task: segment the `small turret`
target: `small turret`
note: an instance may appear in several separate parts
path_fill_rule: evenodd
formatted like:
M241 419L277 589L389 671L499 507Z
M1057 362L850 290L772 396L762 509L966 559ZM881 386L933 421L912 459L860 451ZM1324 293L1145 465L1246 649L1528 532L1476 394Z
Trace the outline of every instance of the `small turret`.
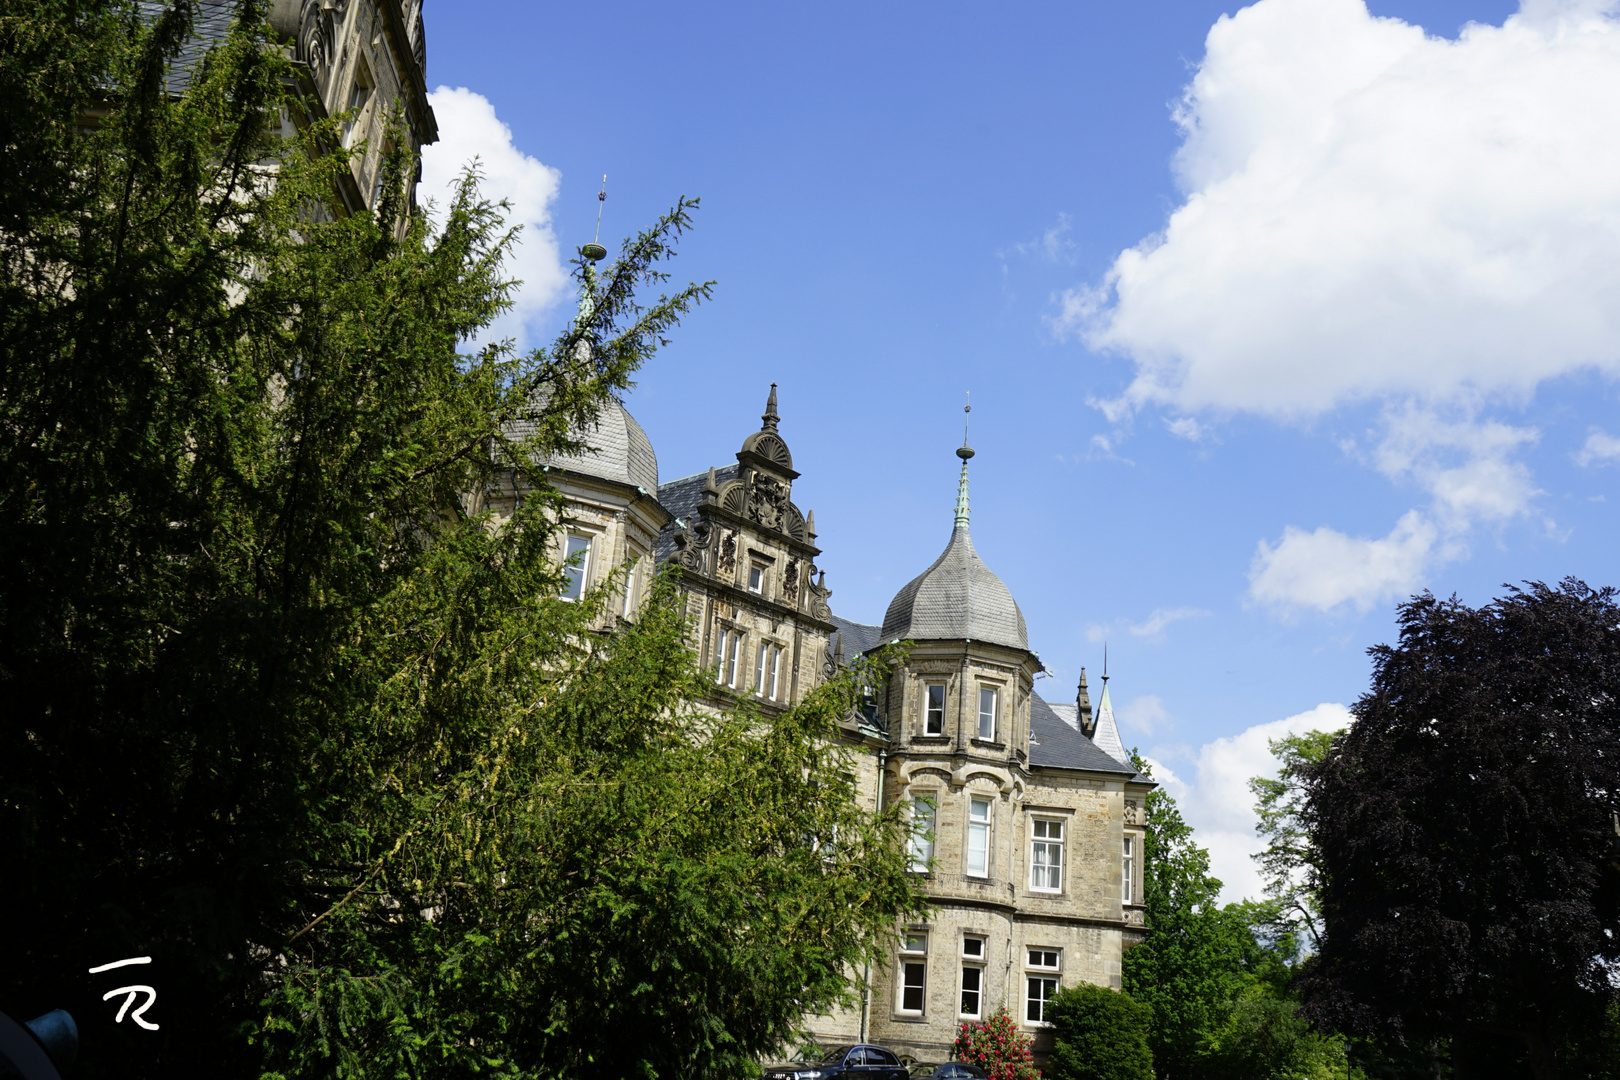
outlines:
M1078 686L1076 704L1076 716L1080 731L1090 739L1095 735L1096 726L1089 695L1086 677L1085 668L1082 667Z

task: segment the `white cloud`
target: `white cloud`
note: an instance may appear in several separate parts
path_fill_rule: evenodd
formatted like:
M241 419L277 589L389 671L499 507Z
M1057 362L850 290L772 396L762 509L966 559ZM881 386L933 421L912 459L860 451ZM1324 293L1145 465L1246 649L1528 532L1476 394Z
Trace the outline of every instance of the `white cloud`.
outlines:
M1211 611L1188 607L1172 608L1157 608L1142 623L1094 624L1088 627L1087 634L1089 642L1102 642L1121 630L1133 636L1156 640L1161 640L1167 627L1173 623L1181 620L1210 616Z
M1201 442L1213 437L1210 428L1192 417L1165 418L1165 425L1172 435L1193 442Z
M1147 406L1173 410L1165 424L1181 438L1205 436L1209 419L1243 412L1301 424L1355 403L1383 402L1383 429L1365 460L1397 483L1415 485L1430 499L1381 540L1353 539L1332 529L1288 529L1276 546L1262 542L1251 576L1251 600L1287 606L1364 605L1414 587L1440 557L1461 557L1463 537L1475 524L1527 517L1540 490L1518 456L1540 433L1487 417L1490 406L1522 404L1546 381L1585 370L1620 376L1620 25L1613 1L1530 0L1501 26L1471 24L1452 42L1397 19L1373 17L1361 0L1260 0L1212 26L1206 53L1175 115L1184 135L1175 168L1185 198L1162 231L1119 255L1105 279L1065 293L1056 326L1134 361L1134 377L1121 395L1098 404L1114 426ZM1576 457L1584 465L1610 459L1596 434Z
M1152 759L1155 776L1176 800L1186 820L1195 828L1195 841L1210 852L1212 873L1223 882L1222 902L1262 897L1262 883L1251 857L1263 846L1255 833L1254 798L1246 785L1255 776L1276 777L1276 763L1268 748L1269 740L1313 730L1335 731L1350 725L1349 710L1342 704L1326 703L1282 720L1253 726L1237 735L1215 740L1201 747L1196 758L1196 780L1189 782Z
M1578 465L1585 467L1595 464L1606 465L1620 461L1620 439L1594 428L1590 433L1582 449L1572 456Z
M1175 165L1187 198L1162 233L1119 255L1107 281L1112 304L1083 289L1068 297L1063 318L1098 347L1126 351L1138 364L1129 403L1307 417L1351 401L1392 397L1447 403L1503 394L1521 398L1543 380L1588 367L1620 374L1620 26L1596 5L1544 4L1497 27L1472 24L1451 42L1396 19L1372 17L1361 0L1262 0L1216 22L1177 116L1185 137Z
M514 146L510 127L499 119L490 100L468 89L439 86L429 97L438 121L440 141L422 148L421 200L435 199L441 219L453 184L473 158L478 158L484 196L495 201L509 201L508 221L523 227L504 271L521 282L511 311L500 317L480 341L512 337L520 349L539 345L537 319L567 292L568 276L551 223L551 206L559 191L560 173Z
M1166 731L1173 727L1172 718L1160 698L1155 695L1142 695L1121 705L1118 710L1118 718L1128 731L1135 731L1149 737Z
M1439 529L1416 509L1405 514L1387 536L1380 539L1353 537L1325 526L1309 532L1290 526L1276 545L1260 541L1249 572L1250 600L1285 613L1302 607L1328 612L1346 603L1363 612L1378 603L1409 594L1419 587L1424 573L1437 558L1461 553L1454 548L1439 548Z

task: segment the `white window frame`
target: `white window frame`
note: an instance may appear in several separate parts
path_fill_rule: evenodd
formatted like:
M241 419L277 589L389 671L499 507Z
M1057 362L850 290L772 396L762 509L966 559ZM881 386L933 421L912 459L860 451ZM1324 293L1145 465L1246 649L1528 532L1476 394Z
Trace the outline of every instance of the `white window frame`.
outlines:
M1127 833L1123 836L1122 851L1122 904L1129 905L1135 903L1135 834Z
M760 595L765 595L767 580L767 568L764 564L753 562L749 565L747 585L748 591Z
M923 691L923 716L924 720L923 731L925 735L944 735L946 692L946 683L925 683ZM937 710L938 729L933 726L936 711L933 707L932 700L937 690L939 706Z
M1044 1008L1061 985L1062 950L1040 946L1025 946L1025 998L1024 1023L1029 1026L1047 1026L1048 1022L1044 1020ZM1031 1017L1032 1005L1036 1015Z
M1031 816L1030 821L1030 870L1029 889L1033 892L1056 894L1063 892L1063 880L1066 837L1064 836L1065 822L1059 818Z
M981 684L979 691L979 702L977 738L984 741L994 741L996 736L999 712L999 687ZM988 695L989 711L986 712L986 701Z
M927 956L928 934L923 930L907 930L902 935L897 966L896 997L895 1007L897 1013L916 1016L924 1015L926 1011L927 977ZM907 992L913 989L917 990L917 1006L913 1008L907 1007ZM910 980L914 970L918 979L915 984Z
M914 795L911 800L912 831L910 841L911 854L909 868L913 872L930 873L935 850L938 799L936 795L928 793ZM926 814L919 812L922 807L926 807ZM925 821L926 825L919 829Z
M365 60L361 59L356 65L354 80L350 88L346 110L350 115L345 121L342 136L342 145L346 148L352 148L355 133L361 130L368 117L368 108L376 92L376 82Z
M991 877L992 863L991 854L992 850L993 800L987 796L977 796L969 794L969 799L964 870L966 876L987 879ZM982 866L977 870L974 866L975 846L982 857ZM981 804L984 808L984 817L975 817L975 811Z
M636 586L641 567L641 556L635 556L632 560L625 579L625 590L622 618L629 619L633 615L635 606Z
M721 628L715 654L717 684L732 689L736 689L741 646L743 635L741 631L729 628Z
M985 936L965 935L962 940L962 966L958 1002L958 1017L964 1019L981 1019L984 1013L987 942ZM967 996L970 992L975 996L977 1008L971 1012L967 1010ZM969 989L970 972L975 986ZM977 946L976 951L969 946Z
M561 594L561 599L576 603L581 598L588 587L588 578L594 545L592 537L586 534L566 533L564 541L563 573L567 582ZM579 561L577 568L569 565L574 556L582 553L583 557Z
M768 700L774 701L778 700L781 648L775 644L767 641L760 643L756 652L756 670L753 688L755 694Z

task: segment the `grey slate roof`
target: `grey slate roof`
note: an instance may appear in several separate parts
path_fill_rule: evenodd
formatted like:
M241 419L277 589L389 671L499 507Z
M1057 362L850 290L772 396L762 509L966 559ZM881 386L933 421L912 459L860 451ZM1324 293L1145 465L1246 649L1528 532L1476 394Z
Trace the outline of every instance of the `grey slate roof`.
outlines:
M1048 706L1052 711L1056 715L1073 729L1079 732L1078 711L1078 706L1074 703L1063 704L1049 703Z
M948 547L930 567L904 587L891 602L882 625L881 639L973 640L1028 650L1027 630L1023 616L1006 585L981 561L974 548L966 525L954 528Z
M165 89L169 94L179 95L189 87L192 75L209 51L227 40L235 20L238 6L237 0L198 0L194 12L191 37L181 48L165 77ZM141 20L149 24L156 21L164 12L167 5L161 0L138 0L136 8Z
M1112 707L1106 676L1097 711L1097 720L1092 738L1096 745L1111 756L1123 762L1128 760L1128 754L1124 748Z
M842 638L843 657L850 661L860 654L871 651L891 639L884 638L878 625L856 623L834 614L830 617Z
M581 454L555 457L546 461L547 465L640 488L651 494L659 489L657 460L651 444L643 429L620 403L611 400L602 407L594 424L579 436L593 449ZM533 433L533 423L521 420L508 425L509 438L524 439Z
M681 478L657 486L657 500L671 516L671 523L665 527L658 540L655 550L655 561L662 562L674 549L674 536L677 530L675 522L684 520L689 523L701 502L702 494L707 475L706 471ZM739 466L734 463L715 470L717 487L737 476Z
M1111 757L1063 719L1037 694L1032 693L1030 699L1030 763L1035 766L1056 767L1135 776L1135 769Z

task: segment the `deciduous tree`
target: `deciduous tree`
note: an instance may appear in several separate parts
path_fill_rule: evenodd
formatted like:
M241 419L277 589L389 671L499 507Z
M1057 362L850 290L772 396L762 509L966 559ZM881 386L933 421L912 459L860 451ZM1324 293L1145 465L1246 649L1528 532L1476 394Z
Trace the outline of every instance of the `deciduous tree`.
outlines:
M1482 1033L1509 1034L1524 1046L1533 1076L1549 1080L1559 1075L1559 1050L1576 1034L1597 1029L1615 998L1610 973L1620 956L1620 853L1616 849L1616 813L1620 811L1620 613L1612 592L1569 579L1554 587L1534 583L1478 609L1423 593L1399 607L1399 645L1375 647L1372 687L1354 706L1354 724L1308 774L1312 840L1323 858L1318 881L1326 930L1317 962L1304 981L1308 1011L1319 1020L1353 1030L1396 1032L1416 1039L1451 1036L1459 1080L1466 1080L1471 1062L1463 1052Z

